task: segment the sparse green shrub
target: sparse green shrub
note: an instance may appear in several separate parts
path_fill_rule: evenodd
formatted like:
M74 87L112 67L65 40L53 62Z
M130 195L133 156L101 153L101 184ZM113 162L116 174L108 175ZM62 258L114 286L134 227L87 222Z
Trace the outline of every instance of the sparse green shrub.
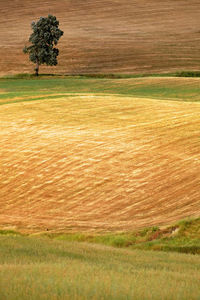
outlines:
M21 233L13 230L0 230L0 235L23 235Z
M180 71L182 72L177 72L176 75L178 77L200 77L200 71Z

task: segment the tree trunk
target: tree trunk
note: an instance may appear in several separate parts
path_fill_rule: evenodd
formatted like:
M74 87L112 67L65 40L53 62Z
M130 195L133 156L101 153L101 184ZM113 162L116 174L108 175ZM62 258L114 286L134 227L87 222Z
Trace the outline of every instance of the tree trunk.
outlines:
M39 74L39 63L37 59L35 70L35 75L38 76Z

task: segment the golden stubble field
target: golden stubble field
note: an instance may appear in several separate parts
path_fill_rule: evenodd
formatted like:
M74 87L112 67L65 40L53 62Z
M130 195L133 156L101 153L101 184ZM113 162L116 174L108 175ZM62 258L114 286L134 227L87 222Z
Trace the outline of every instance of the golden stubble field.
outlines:
M0 38L1 42L0 53L0 75L28 72L33 71L33 66L28 62L28 57L22 53L22 49L27 41L31 32L30 23L42 16L46 16L50 13L56 15L60 22L60 27L65 33L59 43L60 54L58 66L53 68L42 67L41 71L51 73L105 73L114 72L125 73L162 72L188 69L190 70L199 69L200 61L200 33L199 29L200 7L200 2L196 0L181 0L177 1L171 0L162 1L156 0L74 0L47 0L43 1L19 0L1 0L0 5Z
M199 137L200 119L200 103L191 103L119 96L84 95L79 94L72 96L66 94L66 98L58 99L51 99L10 104L1 106L0 111L0 140L1 144L0 173L0 224L28 230L44 230L48 229L61 230L69 229L106 231L111 230L131 230L141 227L157 225L165 225L188 216L200 216L200 180L199 176L200 168L200 141Z

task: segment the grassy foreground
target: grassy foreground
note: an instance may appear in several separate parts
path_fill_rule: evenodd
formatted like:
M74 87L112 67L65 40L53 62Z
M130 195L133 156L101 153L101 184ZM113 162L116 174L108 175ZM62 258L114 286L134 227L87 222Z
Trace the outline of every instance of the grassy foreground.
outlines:
M199 299L200 295L199 285L200 277L200 256L172 253L144 251L138 250L131 251L129 250L112 248L101 245L53 240L45 238L33 237L0 235L0 298L5 300L46 299L121 299L177 299L184 300Z

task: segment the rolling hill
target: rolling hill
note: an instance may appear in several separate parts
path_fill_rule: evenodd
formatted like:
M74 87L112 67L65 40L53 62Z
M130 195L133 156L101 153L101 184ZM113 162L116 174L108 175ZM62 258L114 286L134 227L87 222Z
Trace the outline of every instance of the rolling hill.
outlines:
M199 69L200 61L200 31L199 27L200 9L200 2L196 0L181 0L177 1L171 0L162 1L156 0L75 0L53 0L49 1L13 0L7 0L0 3L1 18L0 23L0 38L1 42L0 53L0 75L17 73L32 72L33 67L21 50L27 41L31 32L30 25L33 20L37 20L41 16L46 16L50 13L56 15L60 22L60 27L66 32L59 43L60 53L58 66L50 69L43 66L42 72L50 72L66 74L89 73L140 73L163 72L186 69L194 70Z
M23 80L0 79L0 141L2 146L0 152L0 225L29 230L70 230L125 231L148 226L166 225L186 217L198 217L200 213L200 182L199 178L200 166L200 141L199 137L200 119L200 96L199 78L144 78L112 80L108 79L51 78Z

